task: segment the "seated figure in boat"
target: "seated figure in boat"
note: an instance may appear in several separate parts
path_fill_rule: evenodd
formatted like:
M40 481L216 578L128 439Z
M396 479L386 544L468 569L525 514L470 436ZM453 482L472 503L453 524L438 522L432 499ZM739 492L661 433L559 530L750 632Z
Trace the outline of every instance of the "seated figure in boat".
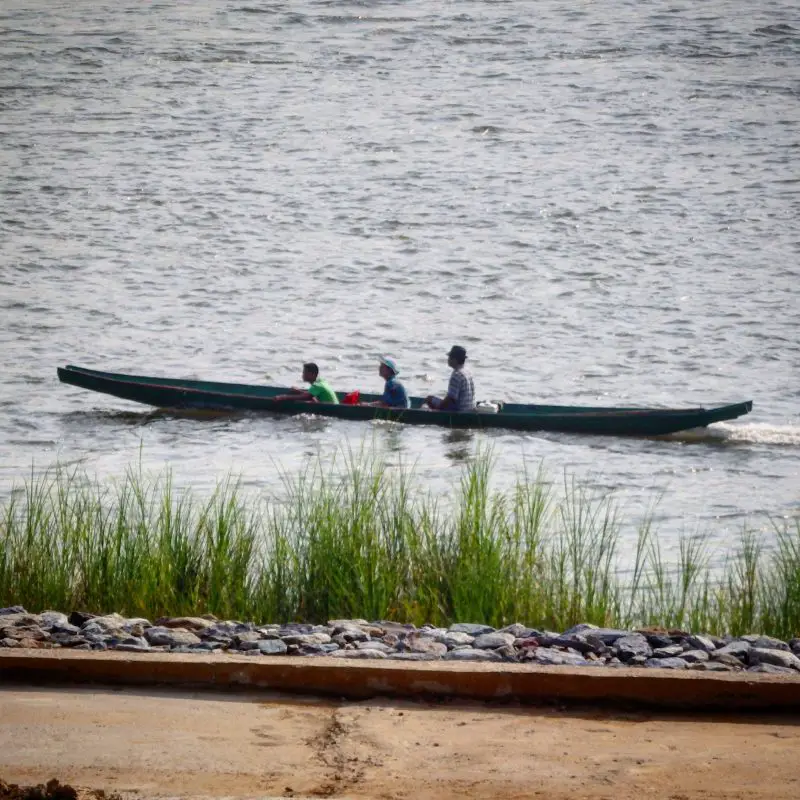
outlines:
M380 357L379 362L379 374L385 381L384 391L380 400L362 404L376 407L395 408L410 408L410 402L404 386L396 379L399 372L396 362L388 357Z
M283 395L276 396L273 400L285 400L306 401L337 404L339 400L336 394L332 389L319 375L319 369L316 363L311 362L303 364L302 380L310 384L308 390L292 387L291 392Z
M475 407L474 392L474 383L471 375L465 367L465 362L467 357L466 350L462 347L457 345L452 347L448 354L448 364L452 370L446 395L443 399L429 395L424 401L431 409L461 412L473 411Z

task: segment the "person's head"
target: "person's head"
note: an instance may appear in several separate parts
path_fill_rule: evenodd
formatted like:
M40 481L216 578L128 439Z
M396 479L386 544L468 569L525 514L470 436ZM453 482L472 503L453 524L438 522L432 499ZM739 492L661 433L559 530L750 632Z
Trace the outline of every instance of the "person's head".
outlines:
M304 382L312 383L316 380L319 374L319 369L316 363L310 362L303 364L303 369L302 378Z
M388 357L381 357L379 364L379 373L384 380L388 380L396 376L399 372L396 362L392 359Z
M451 349L448 354L448 365L452 368L462 367L466 361L467 355L466 351L463 347L455 345Z

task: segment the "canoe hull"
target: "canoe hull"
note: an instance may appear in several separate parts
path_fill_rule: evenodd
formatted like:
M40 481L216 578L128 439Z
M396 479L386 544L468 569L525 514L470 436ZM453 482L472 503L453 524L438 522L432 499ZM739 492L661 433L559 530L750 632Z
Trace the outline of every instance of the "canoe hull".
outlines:
M500 413L463 413L432 411L421 408L422 398L412 398L412 409L395 409L302 402L291 400L275 401L275 397L287 391L286 387L277 387L159 378L97 371L69 365L58 369L58 377L64 383L162 409L177 410L204 410L227 412L269 412L287 415L310 414L354 421L385 420L408 424L432 425L456 428L496 428L516 430L565 432L621 436L661 436L743 416L752 409L751 401L713 408L663 409L621 408L508 404ZM361 395L365 401L378 399L378 395Z

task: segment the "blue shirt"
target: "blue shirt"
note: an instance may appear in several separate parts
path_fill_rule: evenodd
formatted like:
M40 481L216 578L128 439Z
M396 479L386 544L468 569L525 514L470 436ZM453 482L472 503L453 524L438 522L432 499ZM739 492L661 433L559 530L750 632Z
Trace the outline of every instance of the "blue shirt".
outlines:
M406 391L403 385L393 377L385 381L385 386L381 401L385 404L392 407L409 408L410 404Z

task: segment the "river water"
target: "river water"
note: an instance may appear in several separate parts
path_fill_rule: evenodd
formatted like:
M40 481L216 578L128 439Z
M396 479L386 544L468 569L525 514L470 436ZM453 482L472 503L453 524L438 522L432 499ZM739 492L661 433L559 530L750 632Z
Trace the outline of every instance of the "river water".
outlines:
M476 448L493 448L498 486L509 486L525 464L616 491L632 517L658 500L656 527L668 547L682 533L705 532L724 546L747 524L761 528L800 511L800 15L792 2L554 2L234 0L88 2L3 0L0 20L0 492L54 462L77 463L104 480L135 464L173 467L177 481L206 490L232 470L247 487L270 489L317 453L326 461L344 446L376 448L393 463L412 463L436 491L447 492ZM238 417L201 420L151 416L145 408L58 384L55 367L65 363L152 375L297 385L302 361L315 359L336 389L380 390L376 354L396 356L408 389L420 395L444 390L448 375L445 354L454 342L467 347L479 398L585 404L713 405L753 398L753 414L700 436L661 441L500 432L480 434L305 418Z

